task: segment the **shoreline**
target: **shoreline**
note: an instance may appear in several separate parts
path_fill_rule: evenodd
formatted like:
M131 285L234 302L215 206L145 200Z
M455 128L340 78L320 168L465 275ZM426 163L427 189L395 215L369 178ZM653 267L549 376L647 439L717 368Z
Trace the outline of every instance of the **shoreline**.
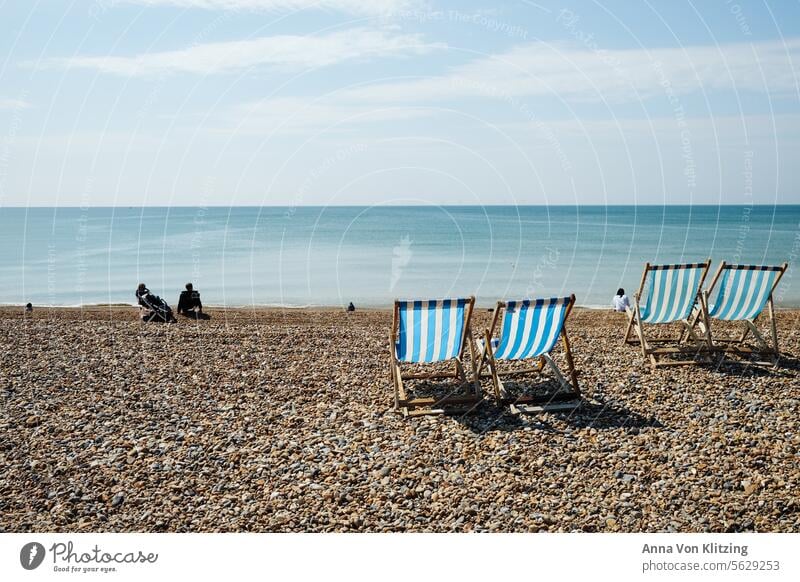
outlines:
M230 305L204 304L204 310L225 311L282 311L333 312L346 311L345 306L321 305L306 305L302 306L261 304L253 305ZM89 303L81 305L33 305L34 313L38 310L75 311L114 310L138 309L139 305L120 303ZM356 306L356 312L391 312L394 304L389 304L385 306ZM573 309L595 312L605 312L614 313L613 309L609 306L582 305L578 304ZM0 314L7 312L15 312L20 309L24 310L26 304L0 303ZM781 313L791 313L800 311L800 305L788 305L786 306L776 306L775 311ZM495 308L496 303L488 304L477 302L475 309L485 311Z

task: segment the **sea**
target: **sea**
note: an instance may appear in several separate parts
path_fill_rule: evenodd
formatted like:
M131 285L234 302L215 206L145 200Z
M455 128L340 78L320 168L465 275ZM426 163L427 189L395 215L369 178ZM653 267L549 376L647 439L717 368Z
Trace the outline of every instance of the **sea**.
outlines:
M631 296L638 288L644 263L698 262L711 257L714 263L780 264L788 260L791 266L776 292L777 307L800 307L800 276L794 276L800 249L800 205L758 206L376 206L362 207L30 207L0 207L0 304L50 306L135 303L134 291L140 282L173 305L186 282L192 282L206 305L232 306L343 307L352 302L358 307L389 307L395 298L434 298L476 295L479 305L489 306L499 299L576 295L578 306L606 308L620 286Z

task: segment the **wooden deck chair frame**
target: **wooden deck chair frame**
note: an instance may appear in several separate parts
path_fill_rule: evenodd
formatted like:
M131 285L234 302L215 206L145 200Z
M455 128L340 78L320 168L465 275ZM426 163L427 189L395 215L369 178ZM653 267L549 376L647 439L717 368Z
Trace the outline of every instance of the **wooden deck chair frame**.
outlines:
M776 365L780 356L773 298L773 294L783 276L788 268L788 261L779 266L740 265L730 264L723 261L717 270L708 288L702 292L703 300L694 311L690 320L691 329L698 328L700 335L711 347L715 352L741 356L751 358L755 357L763 359L750 362L759 365ZM742 324L742 330L737 338L713 336L711 322L713 318L709 311L709 300L724 271L736 269L779 271L770 290L766 305L769 321L770 338L765 338L754 323L764 313L763 308L755 318L748 320L739 320ZM744 345L745 340L752 333L758 348L754 349Z
M507 307L506 301L498 301L494 313L491 326L485 330L478 374L482 377L491 377L496 401L502 405L510 405L513 413L536 413L575 410L580 404L581 394L566 328L566 324L575 302L575 295L571 294L567 305L562 326L559 332L567 366L566 374L562 372L549 353L536 357L536 364L532 367L503 372L502 377L513 377L542 373L545 365L549 366L562 389L559 393L548 395L525 395L515 398L508 395L502 380L491 339L502 321L501 314ZM484 367L488 367L490 373L482 375Z
M475 296L469 296L465 301L464 333L457 357L453 358L454 368L452 373L402 373L401 364L396 355L395 349L399 331L399 310L401 301L395 301L392 327L390 333L390 370L394 394L394 407L406 416L413 416L447 414L465 414L474 410L483 399L481 388L477 373L477 358L472 339L471 320L475 303ZM467 394L449 395L442 398L424 397L408 398L404 381L446 379L454 379L459 381L458 387L467 387ZM467 376L462 359L467 346L469 346L470 356L471 379Z
M628 322L624 339L624 343L630 345L639 345L644 358L649 361L653 369L664 366L689 365L709 362L708 354L711 348L710 340L696 335L689 321L689 317L680 321L684 328L680 335L675 338L647 338L640 313L640 303L648 275L652 271L667 269L694 268L704 267L698 286L698 291L695 300L702 305L704 298L701 290L711 264L710 258L704 262L698 263L659 265L653 265L648 262L645 266L638 290L634 295L634 306L627 308ZM679 360L665 359L682 355L692 355L692 359L683 359ZM670 347L655 347L659 344L677 344ZM704 359L698 360L697 355L705 355ZM707 314L707 309L701 309L701 314Z

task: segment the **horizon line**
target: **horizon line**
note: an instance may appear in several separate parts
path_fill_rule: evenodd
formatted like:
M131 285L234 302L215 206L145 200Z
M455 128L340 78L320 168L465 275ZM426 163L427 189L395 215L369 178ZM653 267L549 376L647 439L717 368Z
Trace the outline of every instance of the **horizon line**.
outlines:
M701 203L667 204L644 203L632 204L558 204L554 203L510 204L464 204L454 203L452 204L304 204L300 205L288 204L235 204L231 205L217 204L192 205L188 204L162 205L29 205L0 205L0 210L5 208L16 209L51 209L55 208L72 209L83 209L166 208L355 208L388 207L406 208L411 207L419 208L436 207L493 207L511 208L524 207L598 207L602 208L625 207L658 207L663 208L674 207L765 207L800 206L800 203L758 203L754 204L734 203Z

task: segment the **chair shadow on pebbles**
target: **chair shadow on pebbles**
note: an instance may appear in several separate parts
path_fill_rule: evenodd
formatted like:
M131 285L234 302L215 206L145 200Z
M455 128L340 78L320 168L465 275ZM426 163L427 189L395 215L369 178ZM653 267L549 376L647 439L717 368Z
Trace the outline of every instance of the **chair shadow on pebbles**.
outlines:
M618 402L609 402L595 397L591 401L585 398L578 409L569 411L530 415L513 414L508 406L500 407L491 400L485 400L483 404L474 414L455 417L453 419L475 433L502 432L509 432L533 428L540 431L555 433L564 433L564 423L571 429L580 429L593 428L599 431L606 430L626 429L633 434L638 434L641 430L651 428L661 429L666 427L657 418L645 416L628 409Z
M200 313L193 311L188 312L184 312L180 314L185 318L191 320L210 320L211 316L205 313Z
M746 376L754 376L766 378L777 378L781 377L790 378L796 378L800 368L800 360L791 354L786 352L782 352L779 357L775 367L766 367L752 362L746 359L727 356L717 359L713 366L714 372L737 377Z

